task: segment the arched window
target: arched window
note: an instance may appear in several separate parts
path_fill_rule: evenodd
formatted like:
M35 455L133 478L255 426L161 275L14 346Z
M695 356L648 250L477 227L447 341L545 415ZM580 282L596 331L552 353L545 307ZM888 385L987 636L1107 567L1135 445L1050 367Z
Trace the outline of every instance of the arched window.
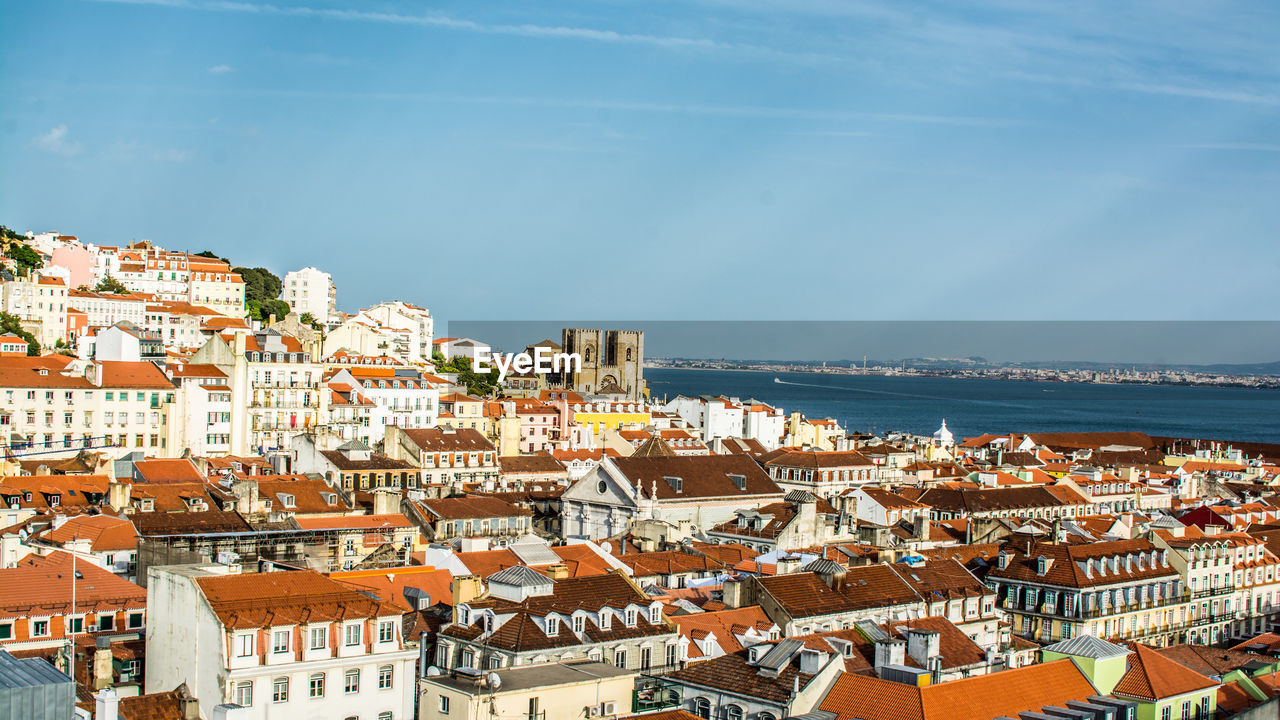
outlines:
M704 697L699 697L694 700L694 714L705 720L710 720L711 716L711 705L710 700Z
M766 712L760 712L757 716L757 720L776 720L776 718L773 714Z
M725 720L743 720L744 714L741 706L734 704L730 704L725 707Z
M633 352L632 348L627 348L625 357L628 362L632 361L633 356Z

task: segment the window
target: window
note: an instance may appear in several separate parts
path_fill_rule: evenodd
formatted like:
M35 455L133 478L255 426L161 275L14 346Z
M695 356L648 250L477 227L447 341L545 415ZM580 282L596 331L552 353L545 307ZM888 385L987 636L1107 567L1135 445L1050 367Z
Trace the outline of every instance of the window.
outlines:
M438 699L438 713L446 715L450 713L450 697L442 695Z
M235 700L236 704L246 707L252 706L252 692L253 686L252 682L238 682L235 688Z
M327 628L323 627L314 627L310 629L310 648L314 650L326 648L327 643Z
M734 704L728 704L725 709L725 720L743 720L743 710L741 706Z
M711 716L711 705L710 700L704 697L697 697L694 702L694 714L705 720L710 720Z
M255 637L253 633L244 633L236 636L236 653L238 657L249 657L254 655L254 641Z
M79 633L83 632L83 617L70 618L70 633Z
M658 605L650 608L649 613L649 624L658 624L661 620L661 609Z
M378 638L378 642L391 642L394 638L394 623L391 621L383 621L379 623Z
M315 673L310 676L309 681L309 696L312 698L323 698L325 693L325 673Z
M287 702L289 697L289 691L290 679L287 677L281 677L273 680L272 701L276 703Z
M391 711L381 712L377 717L377 720L393 720L393 715Z
M585 616L581 615L575 615L572 619L572 628L574 633L581 634L585 631Z
M546 635L552 637L557 636L559 632L560 618L556 616L550 616L546 618Z
M128 618L128 628L133 629L140 629L143 625L143 615L140 613L131 613Z
M380 666L378 672L378 689L389 689L393 687L393 669L391 665Z
M290 649L290 631L286 630L278 630L273 632L273 652L278 654L287 653Z
M1172 720L1172 710L1171 706L1166 706L1162 708L1161 715L1161 720Z
M350 646L355 646L361 644L361 626L358 624L352 624L345 626L345 645Z
M31 622L31 636L36 637L45 636L49 635L49 624L48 620L36 620Z
M676 665L678 658L678 645L671 644L666 646L665 657L666 665L671 666Z
M620 648L615 651L614 663L616 667L625 669L627 666L627 650L624 648Z
M359 692L360 672L357 668L345 671L344 678L344 693L351 694Z
M0 640L7 640L13 638L13 625L12 621L7 623L0 623Z
M757 720L776 720L776 718L773 714L766 712L760 712L757 716Z

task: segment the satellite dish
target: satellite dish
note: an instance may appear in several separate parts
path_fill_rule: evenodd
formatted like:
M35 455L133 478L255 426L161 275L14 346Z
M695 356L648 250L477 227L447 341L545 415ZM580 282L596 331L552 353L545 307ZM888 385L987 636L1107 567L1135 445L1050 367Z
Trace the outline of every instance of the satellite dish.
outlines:
M428 677L437 677L442 675L442 671L436 666L433 665L428 668L426 673Z
M494 691L501 687L501 680L499 675L495 672L489 672L487 678L489 685Z

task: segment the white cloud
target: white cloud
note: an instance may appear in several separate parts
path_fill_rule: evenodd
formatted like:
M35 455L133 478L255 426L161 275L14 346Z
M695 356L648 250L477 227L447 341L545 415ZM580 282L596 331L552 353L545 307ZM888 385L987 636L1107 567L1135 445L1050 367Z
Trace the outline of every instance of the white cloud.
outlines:
M82 143L68 139L68 127L63 123L37 136L33 140L34 145L42 150L67 157L71 157L78 154L82 148Z
M223 74L231 72L234 69L230 66L225 64L219 64L209 68L208 72L212 74Z

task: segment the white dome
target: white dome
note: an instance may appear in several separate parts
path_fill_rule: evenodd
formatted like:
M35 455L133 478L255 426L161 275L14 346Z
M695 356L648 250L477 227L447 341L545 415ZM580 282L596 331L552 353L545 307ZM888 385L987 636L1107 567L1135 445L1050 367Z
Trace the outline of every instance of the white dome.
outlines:
M948 445L953 444L954 440L953 434L951 432L947 427L945 419L943 419L940 429L933 434L933 439L942 445Z

